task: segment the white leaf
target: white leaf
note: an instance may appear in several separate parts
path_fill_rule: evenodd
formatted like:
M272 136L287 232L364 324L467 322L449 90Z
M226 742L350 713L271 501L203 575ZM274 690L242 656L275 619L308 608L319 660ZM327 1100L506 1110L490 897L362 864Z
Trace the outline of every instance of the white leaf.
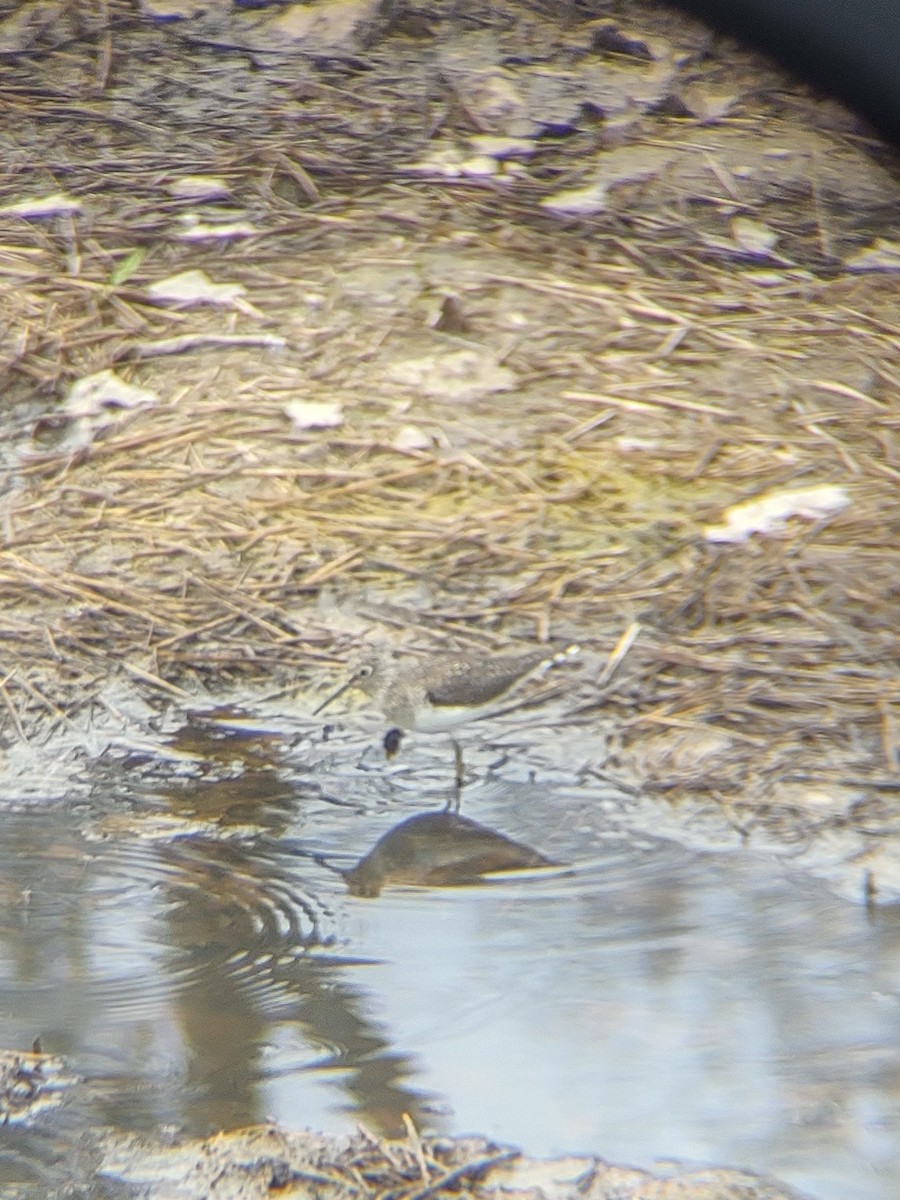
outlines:
M230 193L228 186L222 178L213 176L191 175L178 178L168 185L167 190L175 198L206 200L223 199L229 197Z
M731 221L731 231L735 244L742 250L753 255L765 255L777 244L778 236L769 226L745 217L738 217Z
M259 232L248 221L239 220L217 224L208 224L201 222L195 214L186 214L182 219L182 229L176 236L182 240L199 240L216 239L220 240L243 237L254 236Z
M846 267L853 271L872 271L885 270L896 271L900 270L900 243L886 239L878 238L870 245L845 260Z
M110 370L104 370L93 375L84 377L72 384L63 405L63 409L67 416L74 418L95 416L108 409L130 409L149 406L158 403L159 396L151 390L127 383Z
M608 185L604 182L596 182L585 187L561 191L542 200L540 206L561 215L583 216L595 214L605 210Z
M433 439L419 427L412 425L404 425L399 429L392 442L392 447L399 451L418 451L430 449Z
M245 294L245 288L239 284L216 284L201 270L190 270L166 278L148 287L147 294L152 299L184 306L201 303L209 303L219 305L231 305Z
M82 207L80 202L62 193L57 193L46 197L25 200L0 208L0 214L26 217L37 217L76 214L80 212Z
M296 400L288 402L284 407L285 413L297 429L327 428L340 426L344 421L342 406L336 402L325 402Z
M750 501L735 505L724 511L724 524L705 527L705 538L712 542L743 542L753 533L774 534L781 533L790 517L798 517L808 520L820 520L840 511L850 503L850 497L844 488L834 485L773 491Z

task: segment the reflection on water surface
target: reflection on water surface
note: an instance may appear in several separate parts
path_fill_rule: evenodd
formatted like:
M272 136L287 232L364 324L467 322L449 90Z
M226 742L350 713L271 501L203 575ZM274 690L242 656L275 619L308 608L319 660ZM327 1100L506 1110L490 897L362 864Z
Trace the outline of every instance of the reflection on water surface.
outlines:
M723 1162L770 1171L826 1200L888 1200L900 1171L900 914L888 909L873 915L831 896L815 882L784 876L776 863L740 853L699 854L665 843L577 835L559 795L544 834L531 804L524 840L551 859L592 863L580 870L440 890L385 884L378 899L353 897L341 875L414 809L371 812L318 805L313 847L300 793L275 799L260 789L268 833L248 832L235 817L229 837L141 837L138 817L104 838L64 809L0 814L0 1037L4 1046L26 1049L36 1036L88 1082L70 1098L62 1119L73 1129L100 1123L147 1130L172 1122L194 1133L274 1118L289 1126L344 1132L358 1121L395 1133L407 1111L423 1126L454 1132L479 1131L539 1154L586 1151L643 1165L666 1156ZM521 830L520 792L482 794L467 792L469 810L515 837ZM196 811L208 815L210 797L199 783Z
M404 820L384 834L375 845L344 877L351 895L375 898L389 883L431 887L470 885L481 881L490 874L532 868L545 868L557 865L538 852L454 812L441 811L417 814Z

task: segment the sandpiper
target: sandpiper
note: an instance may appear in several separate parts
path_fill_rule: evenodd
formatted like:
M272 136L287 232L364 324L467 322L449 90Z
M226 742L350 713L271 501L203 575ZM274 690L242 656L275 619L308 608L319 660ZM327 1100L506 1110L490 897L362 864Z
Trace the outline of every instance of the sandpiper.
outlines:
M393 727L385 736L384 745L388 757L392 757L399 747L401 730L435 733L447 732L463 724L495 713L506 697L527 680L579 653L579 646L571 645L558 652L543 649L520 653L456 652L421 659L400 661L390 656L364 661L337 690L329 695L314 711L315 716L346 691L355 687L366 693ZM447 805L450 810L459 809L464 778L462 751L457 741L451 738L455 759L455 793Z
M388 721L404 730L432 733L442 733L496 712L503 700L523 682L576 655L580 649L573 645L558 652L542 649L520 653L492 654L488 652L453 652L422 659L399 661L389 656L363 662L337 690L326 698L314 711L315 716L350 688L358 688L369 696Z

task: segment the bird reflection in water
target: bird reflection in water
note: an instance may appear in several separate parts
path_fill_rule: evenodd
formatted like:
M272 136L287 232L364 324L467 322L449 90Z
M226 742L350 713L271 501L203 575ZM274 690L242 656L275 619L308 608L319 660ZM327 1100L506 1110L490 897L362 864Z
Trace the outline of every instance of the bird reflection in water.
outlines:
M424 886L459 886L480 883L488 873L535 868L560 866L539 852L456 813L442 811L416 815L404 821L385 834L358 864L344 875L350 894L362 897L377 897L383 886L390 883Z

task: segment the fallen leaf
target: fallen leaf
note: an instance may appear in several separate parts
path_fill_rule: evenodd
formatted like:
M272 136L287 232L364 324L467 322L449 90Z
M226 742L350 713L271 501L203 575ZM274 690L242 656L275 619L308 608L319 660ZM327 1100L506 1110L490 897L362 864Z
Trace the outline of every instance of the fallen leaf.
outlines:
M344 420L342 407L338 402L294 400L285 404L284 411L296 429L330 428L340 426Z
M773 249L778 240L778 236L769 226L746 217L735 217L731 223L731 231L735 244L742 250L751 254L763 256Z
M180 177L167 186L168 193L177 198L203 200L223 199L230 197L230 191L224 179L214 176L193 175Z
M140 266L146 256L146 247L137 247L131 251L125 257L111 273L110 278L110 284L115 287L120 286L128 280Z
M36 198L25 200L0 208L0 215L20 216L26 218L78 214L82 207L80 202L62 193L56 193L43 198Z
M154 391L127 383L110 369L76 380L71 386L62 407L67 417L76 418L95 416L109 409L131 409L155 405L160 398Z
M428 450L432 445L433 439L426 433L418 427L413 425L405 425L398 430L391 444L394 449L402 452Z
M259 232L249 222L242 220L212 224L203 223L195 214L187 214L182 217L182 229L176 236L181 240L189 240L224 239L254 236Z
M188 270L159 281L147 287L147 296L156 301L182 306L205 303L220 305L232 305L246 294L246 290L241 284L223 284L215 283L201 270Z
M849 270L858 272L869 271L895 271L900 270L900 243L886 239L878 238L872 244L845 260L845 265Z
M705 527L706 540L712 542L743 542L753 533L770 534L781 533L790 517L798 517L808 520L821 520L849 506L850 498L845 488L834 485L773 491L755 499L732 506L724 511L724 524Z
M565 190L545 198L540 203L541 207L560 215L579 216L593 215L605 210L608 185L604 182L596 182L581 188Z

